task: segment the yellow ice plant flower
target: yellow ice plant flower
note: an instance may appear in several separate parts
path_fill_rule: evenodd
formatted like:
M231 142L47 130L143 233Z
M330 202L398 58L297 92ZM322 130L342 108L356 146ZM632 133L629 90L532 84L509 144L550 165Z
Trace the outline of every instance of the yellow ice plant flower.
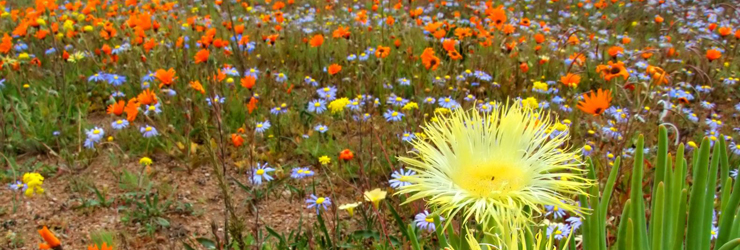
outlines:
M377 188L370 191L365 191L364 194L365 200L368 201L372 202L375 209L378 209L379 203L381 201L385 199L386 197L387 191L383 191L379 188Z
M575 160L578 150L559 150L570 137L566 132L550 139L546 131L556 120L545 113L520 106L516 103L500 104L489 113L481 114L474 110L455 109L450 116L438 116L437 121L429 122L423 126L423 131L427 136L428 140L414 140L410 142L417 151L411 151L412 157L400 157L401 161L417 173L412 185L401 187L397 194L412 194L405 203L424 199L448 218L460 213L466 222L471 217L481 225L492 226L509 225L515 221L530 222L533 215L542 214L542 205L551 205L579 215L586 209L578 206L571 198L578 194L586 194L585 190L592 182L582 177L582 162ZM525 213L525 207L530 211Z
M25 173L23 176L22 181L26 186L24 193L27 197L31 197L35 194L41 194L45 191L44 190L41 186L42 186L44 179L45 178L38 173Z
M346 106L350 103L350 100L348 98L344 97L345 98L340 98L333 101L329 103L328 108L332 111L330 112L335 113L342 112Z
M326 165L330 163L331 162L331 158L329 158L329 157L325 155L318 158L319 162L323 165Z
M143 157L139 160L139 164L146 166L148 166L152 164L153 162L151 158L147 157Z
M417 103L415 102L410 102L406 104L402 107L402 110L406 111L410 110L417 109L419 108Z
M361 202L356 202L354 203L344 204L340 206L339 207L340 210L347 210L347 211L351 217L352 216L354 215L354 209L363 203Z

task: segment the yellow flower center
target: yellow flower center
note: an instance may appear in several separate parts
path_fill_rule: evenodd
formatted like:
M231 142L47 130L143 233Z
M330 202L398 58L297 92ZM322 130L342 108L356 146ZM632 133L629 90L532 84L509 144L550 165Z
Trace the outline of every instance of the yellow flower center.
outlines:
M261 128L264 126L261 124L257 124L257 128Z
M325 199L324 197L320 197L316 199L316 204L320 204L324 203Z
M262 175L266 172L262 169L258 169L256 172L257 175Z
M122 120L118 120L117 123L117 124L121 124L124 122Z
M560 230L556 230L555 233L557 235L561 235L562 233L562 231Z
M391 116L396 117L398 114L399 113L394 111L391 115Z
M320 107L321 106L319 102L317 102L313 105L316 107Z
M491 198L507 194L508 192L520 190L528 184L529 177L529 173L525 172L522 168L513 163L501 162L489 162L491 163L475 164L461 166L461 170L455 172L452 177L452 181L463 189L469 192L470 195L484 198L486 197Z
M149 106L148 110L149 109L151 111L152 111L156 110L155 106Z
M298 172L296 173L300 173L298 174L303 173L304 173L304 170L300 169L296 171Z
M433 217L431 216L427 216L425 219L425 221L429 223L433 223L434 221Z
M152 129L152 127L147 127L146 126L145 131L151 131Z
M100 130L96 129L93 131L93 134L99 134L100 132Z

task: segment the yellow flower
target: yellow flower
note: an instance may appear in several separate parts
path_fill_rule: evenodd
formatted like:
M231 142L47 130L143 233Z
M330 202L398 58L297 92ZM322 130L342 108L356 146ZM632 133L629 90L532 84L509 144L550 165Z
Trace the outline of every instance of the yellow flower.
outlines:
M537 81L533 83L533 88L536 89L543 91L547 91L548 90L548 86L546 82Z
M38 173L25 173L23 176L22 180L25 185L26 183L26 189L24 193L27 197L31 197L35 194L41 194L45 191L44 190L41 186L42 186L44 179L45 178Z
M522 106L525 106L523 107L531 109L535 109L539 108L539 105L537 99L533 97L530 97L523 100L522 101Z
M387 192L386 191L382 191L379 187L370 191L365 191L364 194L365 200L368 201L372 202L375 209L378 209L379 203L381 201L385 199L386 197Z
M146 166L148 166L152 164L153 162L151 158L147 157L142 157L139 161L140 164Z
M345 97L346 98L340 98L333 101L329 103L328 108L332 111L330 112L335 113L342 112L346 106L350 103L349 99Z
M362 204L362 202L358 202L354 203L344 204L338 207L340 208L338 209L343 210L347 210L347 211L351 217L352 216L354 215L354 209L358 206Z
M18 55L18 59L21 60L26 60L30 58L29 54L24 52L25 53L21 53Z
M83 30L87 32L90 32L94 30L93 26L89 25L85 25L87 26L84 26Z
M417 103L415 102L410 102L408 103L402 107L402 110L409 111L407 110L417 109L419 108Z
M542 205L552 205L578 215L588 209L580 207L572 198L580 194L587 195L585 189L592 185L591 181L582 176L582 162L575 160L579 150L560 151L560 146L570 138L567 134L547 140L545 132L556 121L546 113L522 107L516 103L500 104L488 114L481 114L474 110L455 109L450 116L439 116L437 122L428 122L422 127L429 140L411 140L412 147L417 150L412 157L399 157L400 161L416 172L413 185L401 187L397 194L412 194L405 203L425 198L429 205L434 207L449 220L458 213L465 219L472 218L480 225L503 227L517 227L517 223L531 223L531 218L543 213Z
M323 165L326 165L330 163L331 163L331 158L329 158L329 157L325 155L318 158L319 162Z
M434 112L434 113L441 114L446 114L450 113L450 109L441 107L440 108L436 108Z

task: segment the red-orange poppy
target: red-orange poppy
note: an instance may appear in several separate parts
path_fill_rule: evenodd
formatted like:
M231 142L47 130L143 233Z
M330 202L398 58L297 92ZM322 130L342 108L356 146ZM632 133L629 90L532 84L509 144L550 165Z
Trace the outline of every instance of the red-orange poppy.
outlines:
M160 69L155 72L155 78L160 81L160 83L159 87L165 86L169 86L173 84L174 79L176 79L175 74L176 74L175 69L171 68L168 70Z
M123 114L126 103L125 101L121 100L120 100L116 103L112 104L108 106L107 110L107 114L113 114L117 116L119 116Z
M51 249L56 248L61 246L61 242L60 241L45 225L41 230L38 230L38 232L43 239L45 243L40 243L39 246L40 249Z
M203 94L207 93L206 92L204 88L200 82L196 80L197 81L191 81L190 84L191 88L192 88L197 91Z
M250 75L248 75L244 77L240 80L241 87L242 86L248 89L252 89L256 82L256 78Z
M341 151L339 155L339 159L346 161L352 160L354 157L354 156L353 152L348 149L345 149Z
M207 49L201 49L195 54L194 58L194 62L197 64L202 62L206 62L208 60L210 53Z
M237 134L231 134L231 138L232 142L235 147L239 147L243 145L244 141L244 138L241 136Z
M156 104L158 101L156 96L154 92L153 92L148 89L146 89L140 93L136 98L140 104L145 105Z
M311 38L309 43L311 47L318 47L322 45L324 41L324 38L322 34L317 34Z
M722 55L720 51L715 49L708 49L706 53L706 57L710 62L714 60L719 59L721 56Z
M384 58L388 56L390 52L390 47L386 47L381 45L375 50L375 56L379 58Z
M581 78L581 76L576 74L571 73L567 73L566 75L561 77L560 80L563 84L569 87L577 87L580 82Z
M597 89L599 90L595 93L592 91L589 93L583 94L583 100L577 104L577 108L587 113L597 116L603 113L607 109L609 108L612 99L611 92L608 90Z
M330 65L327 70L330 75L334 75L341 71L342 70L342 66L338 64L335 63L335 64Z

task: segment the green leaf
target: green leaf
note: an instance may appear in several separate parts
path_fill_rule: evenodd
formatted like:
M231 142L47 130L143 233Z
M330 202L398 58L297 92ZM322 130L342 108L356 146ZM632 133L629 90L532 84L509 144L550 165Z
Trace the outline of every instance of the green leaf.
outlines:
M403 220L399 215L392 205L388 200L386 200L386 204L395 220L402 234L405 238L411 240L410 235L409 237L410 232L407 232L406 228L405 223Z
M652 238L651 240L652 244L652 249L663 249L663 228L664 200L664 184L665 183L661 182L657 185L657 189L655 193L653 204L654 204L651 215L651 226L650 230Z
M734 249L739 246L740 246L740 238L736 238L728 242L722 246L719 250L730 250Z
M692 167L694 181L689 198L689 212L687 230L688 236L686 240L686 245L687 249L701 249L702 241L703 225L705 206L705 197L707 194L706 190L709 161L710 145L709 140L706 136L702 142L700 148L695 153L695 163Z
M282 248L286 248L287 246L286 242L283 236L276 232L275 230L268 226L265 226L265 228L268 232L270 234L277 238L279 241L280 247Z
M201 245L202 246L207 249L216 249L216 245L215 242L209 239L205 238L196 238L196 241L200 243Z
M634 231L633 239L635 244L637 244L635 249L650 249L647 240L647 225L645 217L645 203L643 197L642 180L643 182L644 152L644 138L641 134L638 138L637 144L635 150L634 164L631 182L631 194L630 199L632 200L633 204L630 215L633 221Z
M628 245L627 238L631 237L631 230L629 236L627 231L629 217L631 206L631 200L628 199L625 203L623 209L620 220L617 236L616 249L620 250L624 250L631 249L631 241Z

